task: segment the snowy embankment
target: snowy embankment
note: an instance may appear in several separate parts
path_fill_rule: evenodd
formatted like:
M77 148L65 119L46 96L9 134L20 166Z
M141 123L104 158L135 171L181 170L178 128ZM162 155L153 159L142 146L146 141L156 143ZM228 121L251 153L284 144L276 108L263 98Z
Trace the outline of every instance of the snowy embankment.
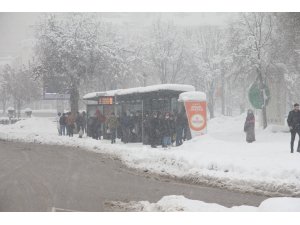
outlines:
M151 203L147 201L142 201L138 202L132 201L127 203L121 202L107 202L111 207L116 208L120 210L131 211L159 212L176 212L180 211L195 212L300 212L300 198L290 198L286 197L276 198L270 198L264 201L257 207L250 206L244 205L240 206L236 206L229 208L213 203L206 203L202 201L192 200L188 199L183 196L177 196L165 196L160 200L156 203Z
M249 144L245 142L245 135L243 131L244 116L232 117L226 117L222 116L209 121L208 126L208 134L184 143L184 145L165 150L161 148L152 149L148 146L144 146L140 144L123 144L118 142L112 146L108 140L97 141L90 138L85 138L79 139L76 135L72 138L58 136L54 118L32 118L20 121L12 125L0 125L0 139L9 140L14 140L46 144L54 144L80 147L97 152L106 153L117 157L128 166L134 168L150 172L174 177L196 183L201 183L234 190L240 190L246 192L262 193L271 196L300 196L300 153L290 154L289 145L290 137L290 133L272 133L270 129L264 130L256 129L256 142Z

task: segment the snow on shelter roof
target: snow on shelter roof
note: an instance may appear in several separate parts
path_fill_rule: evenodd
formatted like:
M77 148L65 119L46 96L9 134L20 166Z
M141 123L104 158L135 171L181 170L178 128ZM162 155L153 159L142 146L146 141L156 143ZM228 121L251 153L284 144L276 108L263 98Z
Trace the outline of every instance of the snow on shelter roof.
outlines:
M179 96L179 100L180 102L185 101L205 101L206 99L206 94L203 92L195 91L191 91L189 92L185 92L180 94Z
M83 99L88 100L93 99L100 96L114 96L117 91L119 91L119 88L118 90L114 90L99 92L95 92L89 93L83 96Z
M95 92L86 94L83 98L83 99L87 99L86 100L95 98L99 96L107 96L124 95L140 93L144 93L156 91L165 90L180 91L184 92L191 91L195 91L195 87L191 85L175 84L162 84L158 85L153 85L144 87L140 87L125 89L114 90L103 92Z

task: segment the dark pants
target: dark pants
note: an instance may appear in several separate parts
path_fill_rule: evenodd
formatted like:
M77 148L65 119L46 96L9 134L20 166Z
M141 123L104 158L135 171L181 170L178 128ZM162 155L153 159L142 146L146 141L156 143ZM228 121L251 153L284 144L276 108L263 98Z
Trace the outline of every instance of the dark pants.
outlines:
M156 131L152 131L150 134L149 138L149 142L151 146L152 147L156 147L157 143L157 136L155 132Z
M124 143L128 143L130 140L130 129L126 127L123 127L122 130L122 138Z
M68 136L73 137L73 129L74 129L73 125L67 125L67 130Z
M296 130L291 130L291 153L293 153L294 147L294 143L296 135L297 133L299 138L298 143L297 152L300 152L300 130L294 131Z
M179 128L177 128L176 131L176 146L182 145L183 133L183 128L181 127Z
M60 134L64 136L65 136L66 132L66 125L60 125Z

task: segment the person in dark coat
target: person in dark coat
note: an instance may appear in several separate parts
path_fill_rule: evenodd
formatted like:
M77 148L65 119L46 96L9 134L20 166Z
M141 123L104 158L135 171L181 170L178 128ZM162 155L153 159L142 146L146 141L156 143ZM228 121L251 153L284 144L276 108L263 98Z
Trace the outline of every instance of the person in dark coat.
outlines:
M158 145L162 145L163 143L163 132L162 134L163 126L163 122L164 118L163 113L159 111L157 114L158 122L157 136L156 143Z
M64 112L59 119L60 127L61 131L61 135L65 136L66 134L66 116Z
M247 113L246 121L245 122L244 126L244 130L246 133L246 141L249 143L251 143L255 141L255 117L252 110L250 108Z
M166 113L164 118L159 122L161 122L160 126L160 130L163 138L162 141L162 147L165 148L169 147L171 144L171 131L170 114L168 113Z
M121 123L122 135L122 139L121 139L123 143L128 143L129 141L130 136L129 123L129 117L125 114L127 113L123 113L121 118L120 119Z
M297 103L295 104L294 105L294 110L290 111L287 120L287 122L290 129L291 135L291 153L293 153L294 149L294 143L296 135L297 133L299 138L297 150L300 154L300 115L299 104Z
M87 131L87 116L85 111L83 111L82 114L82 123L83 133L86 133Z
M83 133L83 119L82 115L78 112L77 111L76 120L76 124L77 132L81 131L79 130L81 129Z
M137 135L136 131L137 132L135 128L135 124L136 120L135 115L134 117L133 113L130 113L130 115L128 121L129 137L129 142L136 142L137 138Z
M152 148L156 148L158 135L159 127L159 123L158 119L157 114L158 113L154 112L150 120L150 129L149 134L150 132L149 141Z
M170 115L170 122L171 136L171 140L172 146L173 144L176 140L176 131L175 116L171 114Z
M182 112L183 124L183 139L184 141L192 139L191 138L191 131L190 131L188 119L185 110L183 114Z
M150 126L151 128L150 122L151 118L147 112L145 115L145 117L143 121L143 144L147 145L151 143L149 141L150 135Z
M176 133L176 146L178 146L182 145L183 141L183 135L184 123L184 119L182 113L178 113L180 114L177 114L175 119Z

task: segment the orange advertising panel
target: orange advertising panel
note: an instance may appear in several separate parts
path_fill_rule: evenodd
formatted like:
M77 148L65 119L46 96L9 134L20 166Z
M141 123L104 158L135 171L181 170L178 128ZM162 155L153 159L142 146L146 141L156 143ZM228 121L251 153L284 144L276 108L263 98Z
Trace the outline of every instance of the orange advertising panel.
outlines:
M192 137L198 136L203 134L206 133L207 120L206 103L205 101L186 101L184 102L188 120L188 121L191 132Z

